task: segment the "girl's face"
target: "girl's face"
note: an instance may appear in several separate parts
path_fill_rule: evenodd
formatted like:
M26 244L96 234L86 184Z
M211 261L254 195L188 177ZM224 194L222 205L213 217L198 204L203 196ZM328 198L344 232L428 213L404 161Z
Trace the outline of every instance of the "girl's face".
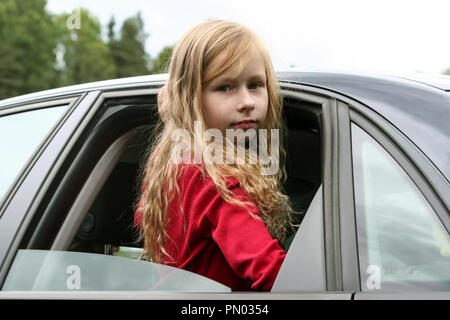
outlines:
M206 83L202 89L202 104L207 128L215 128L220 130L225 135L227 129L241 129L245 130L251 128L258 129L263 128L264 121L266 117L268 106L268 98L265 69L264 61L257 51L253 50L250 54L248 61L243 67L240 60L213 79L208 79L208 76L223 65L227 57L226 53L222 53L217 56L207 68L205 74Z

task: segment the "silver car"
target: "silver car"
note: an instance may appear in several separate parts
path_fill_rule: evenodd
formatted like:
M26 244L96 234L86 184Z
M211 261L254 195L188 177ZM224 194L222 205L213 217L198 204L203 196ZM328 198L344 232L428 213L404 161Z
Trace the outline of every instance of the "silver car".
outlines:
M153 75L92 83L45 91L0 101L0 298L69 299L341 299L450 299L450 125L450 80L445 78L429 81L388 76L317 72L279 72L278 77L284 99L284 115L287 125L287 180L285 189L295 209L302 213L295 218L301 225L292 236L287 256L270 293L235 293L222 284L187 271L138 259L142 248L133 225L133 214L140 188L139 173L153 128L158 121L156 96L168 75Z

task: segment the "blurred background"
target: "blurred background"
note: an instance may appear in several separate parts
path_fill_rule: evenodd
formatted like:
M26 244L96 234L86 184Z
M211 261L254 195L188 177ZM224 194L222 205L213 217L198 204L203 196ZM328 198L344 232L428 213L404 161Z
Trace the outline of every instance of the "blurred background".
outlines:
M437 76L450 75L450 0L296 0L259 1L251 0L202 1L198 0L183 1L159 0L0 0L0 99L37 91L69 85L101 80L165 72L173 47L177 41L189 28L210 18L232 20L246 25L261 37L270 51L276 69L348 71L394 74L420 73L426 76Z

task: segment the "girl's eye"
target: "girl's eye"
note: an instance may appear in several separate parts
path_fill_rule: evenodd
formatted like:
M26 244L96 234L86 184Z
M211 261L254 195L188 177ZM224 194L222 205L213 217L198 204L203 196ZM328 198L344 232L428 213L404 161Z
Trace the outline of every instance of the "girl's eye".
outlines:
M257 89L263 86L262 85L262 84L258 82L254 82L256 83L252 83L249 85L249 89Z
M230 86L228 85L223 85L219 87L218 86L218 91L222 92L226 92L230 90Z

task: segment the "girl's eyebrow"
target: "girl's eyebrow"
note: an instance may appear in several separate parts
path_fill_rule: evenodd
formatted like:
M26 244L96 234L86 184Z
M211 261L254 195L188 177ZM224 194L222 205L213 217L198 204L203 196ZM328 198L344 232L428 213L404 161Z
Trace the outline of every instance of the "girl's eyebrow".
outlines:
M239 77L228 77L230 76L221 77L220 75L210 81L211 82L234 82ZM264 73L259 73L257 74L251 75L251 76L247 78L251 81L258 80L265 80L265 78L266 78Z
M251 76L250 79L251 80L264 80L265 82L266 77L265 73L259 73L261 74L256 74Z

